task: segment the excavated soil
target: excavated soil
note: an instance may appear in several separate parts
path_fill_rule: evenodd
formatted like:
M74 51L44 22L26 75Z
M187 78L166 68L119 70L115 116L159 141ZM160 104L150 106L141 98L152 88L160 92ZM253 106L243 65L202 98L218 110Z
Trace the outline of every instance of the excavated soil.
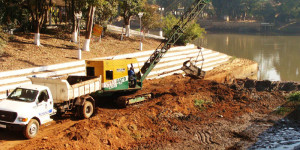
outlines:
M62 118L55 118L53 122L41 128L40 132L36 138L29 140L25 140L17 133L12 135L11 132L1 130L0 139L0 146L4 149L100 149L246 149L255 143L259 134L263 132L273 125L284 116L275 114L274 112L278 106L284 105L287 101L286 96L288 93L300 90L299 83L290 82L286 83L265 81L257 81L248 79L242 80L234 80L231 84L221 83L211 80L197 80L179 75L173 75L161 79L147 80L144 84L144 89L134 94L148 93L152 93L154 97L149 101L136 105L121 109L119 109L111 105L105 105L99 104L97 107L97 113L92 118L84 120L78 120L70 116L65 116ZM103 99L97 99L98 102Z

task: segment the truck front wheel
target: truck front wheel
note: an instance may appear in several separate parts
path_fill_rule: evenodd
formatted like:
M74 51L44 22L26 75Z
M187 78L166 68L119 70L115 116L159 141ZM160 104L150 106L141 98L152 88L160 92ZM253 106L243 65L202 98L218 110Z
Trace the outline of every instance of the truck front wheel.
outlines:
M82 117L86 119L91 117L94 111L94 108L92 102L89 101L85 101L84 105L82 107Z
M33 120L30 120L28 124L26 126L23 132L24 136L28 139L30 139L34 138L37 134L39 130L39 122L35 119L31 119Z

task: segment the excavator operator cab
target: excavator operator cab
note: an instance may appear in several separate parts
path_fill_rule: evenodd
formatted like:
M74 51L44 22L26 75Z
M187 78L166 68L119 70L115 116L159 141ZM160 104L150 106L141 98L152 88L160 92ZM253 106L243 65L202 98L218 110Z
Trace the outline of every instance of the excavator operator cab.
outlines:
M97 60L86 60L86 75L89 76L102 76L102 86L104 91L115 91L133 89L140 89L141 87L141 83L137 81L136 77L136 73L140 70L137 59L133 58L128 58L130 59L119 59L113 60L115 59Z

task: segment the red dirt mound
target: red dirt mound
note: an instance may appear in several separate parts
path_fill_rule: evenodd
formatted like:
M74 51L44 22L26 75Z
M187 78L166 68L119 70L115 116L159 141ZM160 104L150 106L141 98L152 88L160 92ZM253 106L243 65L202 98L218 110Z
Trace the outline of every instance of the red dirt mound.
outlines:
M249 120L242 118L255 112L267 114L271 112L280 104L285 102L284 97L277 93L263 92L249 92L249 90L236 90L234 86L205 80L196 80L184 77L181 75L175 75L161 79L147 80L144 85L144 89L134 94L137 94L150 92L154 94L154 98L150 101L123 109L105 108L97 108L97 115L89 119L76 121L71 125L65 122L72 122L69 120L64 120L61 125L59 121L51 126L64 126L63 130L47 130L37 138L17 146L15 149L79 149L83 148L94 149L159 149L169 147L177 149L189 147L192 149L201 149L208 148L217 149L227 147L234 142L238 141L232 133L236 128L238 124L243 124ZM232 142L226 142L231 138ZM181 146L184 142L184 147Z

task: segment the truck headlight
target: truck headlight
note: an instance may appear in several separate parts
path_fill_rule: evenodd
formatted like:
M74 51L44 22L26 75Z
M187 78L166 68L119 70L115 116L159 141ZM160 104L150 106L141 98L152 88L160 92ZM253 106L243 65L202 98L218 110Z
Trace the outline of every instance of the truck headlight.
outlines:
M28 118L24 118L20 117L17 119L21 122L27 122L28 120Z

